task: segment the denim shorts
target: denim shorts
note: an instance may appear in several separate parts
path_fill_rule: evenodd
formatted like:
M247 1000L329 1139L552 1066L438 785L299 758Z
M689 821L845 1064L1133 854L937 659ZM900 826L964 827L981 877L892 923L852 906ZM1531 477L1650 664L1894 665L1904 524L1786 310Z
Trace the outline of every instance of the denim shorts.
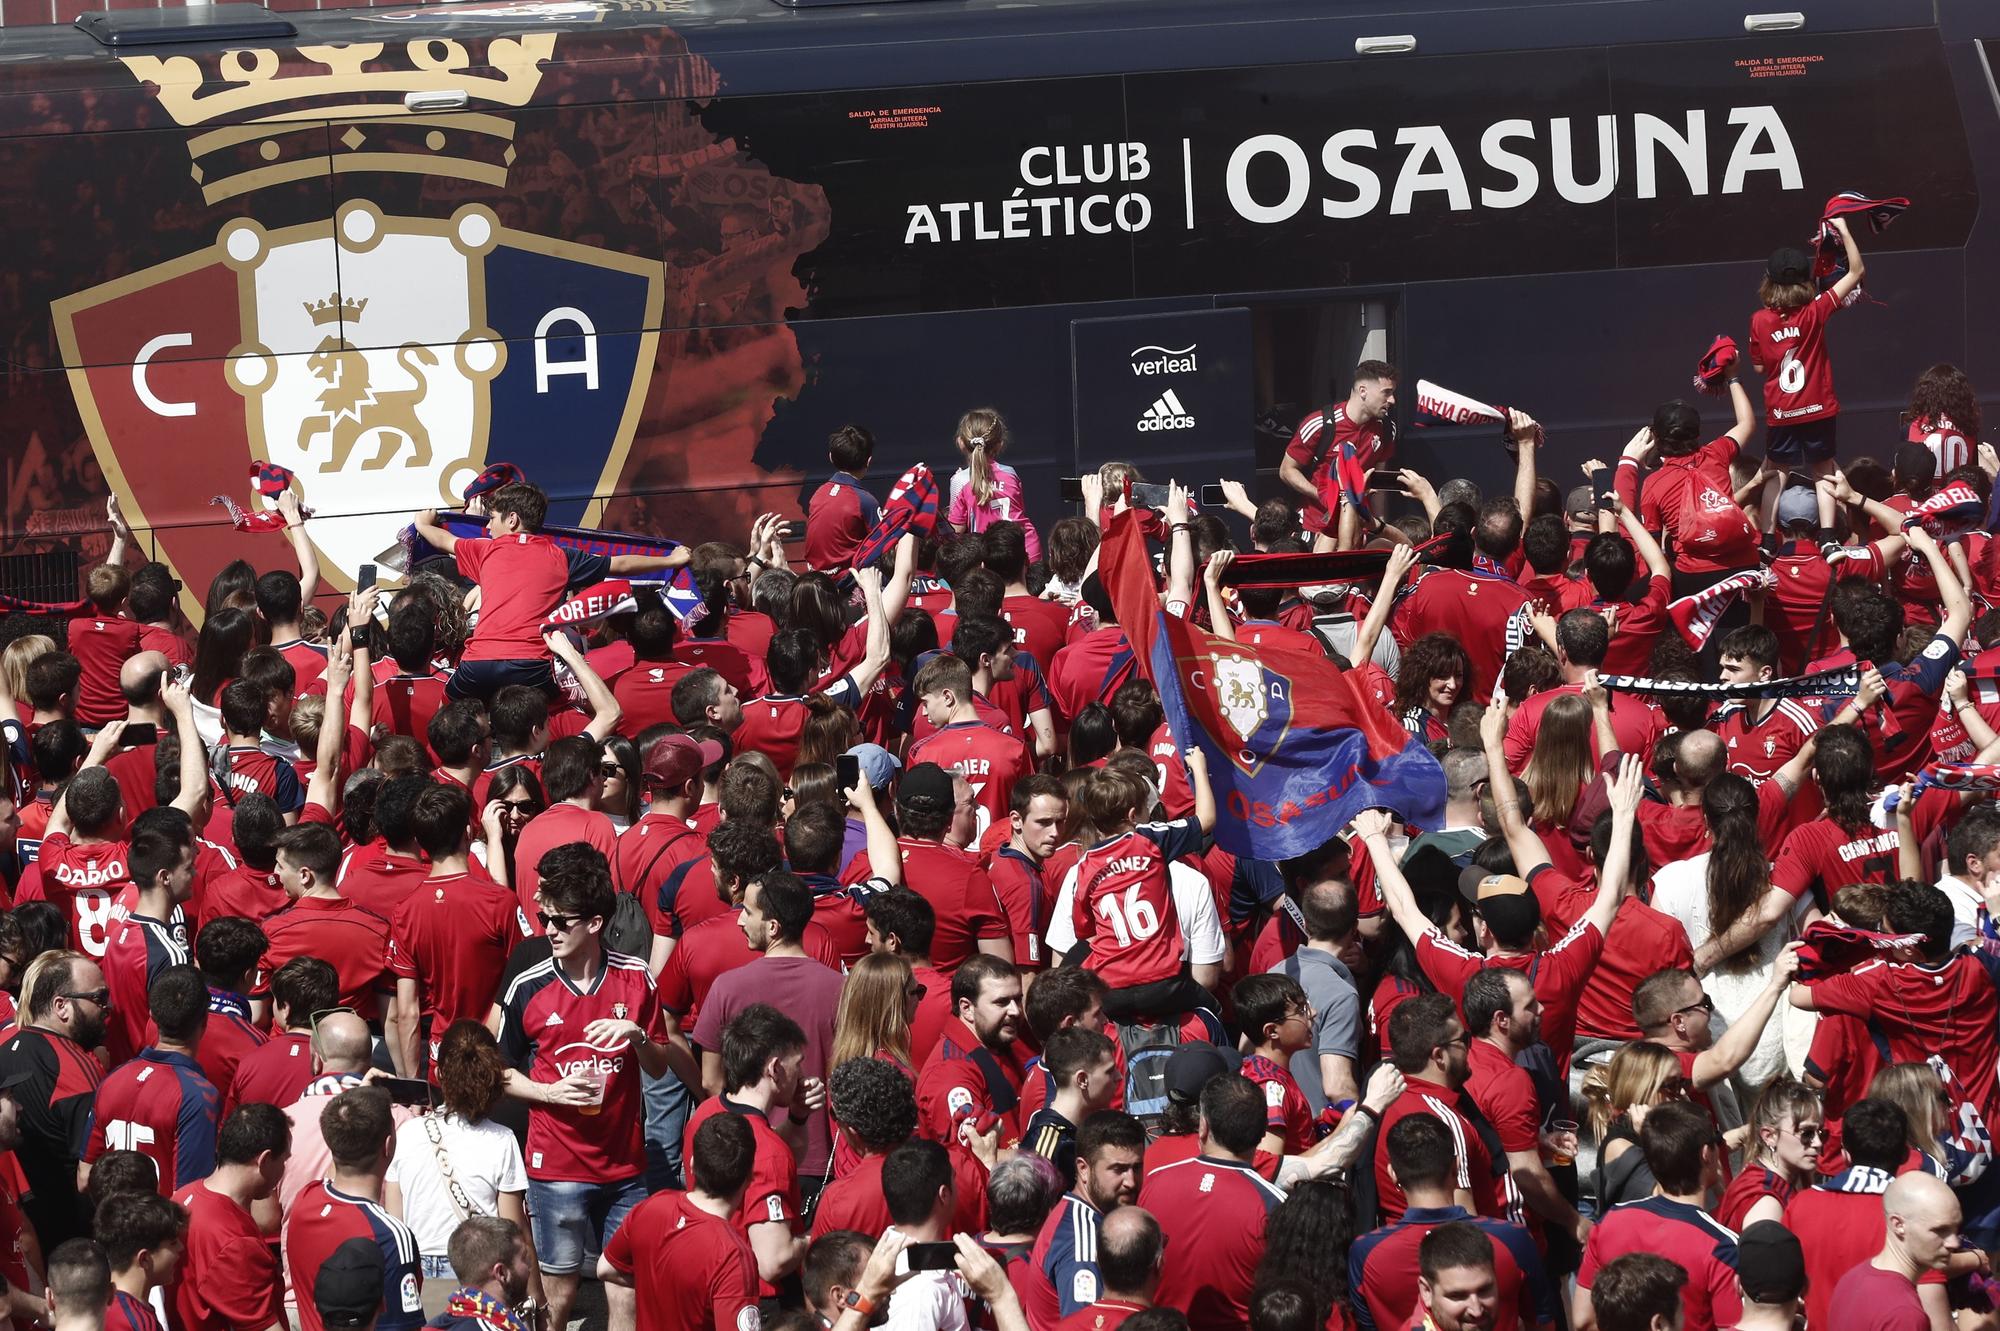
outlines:
M554 1275L593 1275L596 1259L632 1209L648 1195L642 1177L632 1178L604 1183L529 1180L528 1195L533 1237L541 1270Z
M548 660L513 659L496 659L460 663L446 681L446 696L455 699L468 698L489 699L503 688L512 685L523 685L553 693L555 686L552 665Z

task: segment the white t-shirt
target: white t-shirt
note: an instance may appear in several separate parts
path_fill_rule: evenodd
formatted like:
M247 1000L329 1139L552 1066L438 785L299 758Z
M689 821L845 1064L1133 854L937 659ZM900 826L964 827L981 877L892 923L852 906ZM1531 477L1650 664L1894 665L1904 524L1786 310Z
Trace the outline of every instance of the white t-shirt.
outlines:
M1215 904L1214 894L1208 879L1199 871L1178 861L1169 863L1170 886L1181 931L1186 959L1189 965L1220 964L1227 955L1227 945ZM1073 903L1077 871L1072 867L1062 882L1045 938L1054 956L1064 956L1077 945L1073 914Z
M441 1148L473 1214L496 1216L498 1196L502 1192L525 1193L528 1183L520 1145L511 1130L488 1119L470 1125L456 1115L440 1113L411 1119L398 1128L395 1153L384 1179L402 1189L403 1218L414 1232L424 1257L444 1257L460 1218L436 1158ZM435 1123L441 1131L442 1147L433 1145L425 1122Z

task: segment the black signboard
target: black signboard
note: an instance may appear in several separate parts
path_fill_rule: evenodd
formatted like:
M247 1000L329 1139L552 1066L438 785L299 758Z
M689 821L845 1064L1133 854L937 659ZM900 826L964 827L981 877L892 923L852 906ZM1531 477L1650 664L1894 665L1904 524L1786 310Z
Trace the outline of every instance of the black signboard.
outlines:
M1072 321L1071 328L1073 389L1076 443L1079 457L1129 457L1143 460L1148 473L1164 479L1174 473L1173 462L1240 456L1253 410L1250 311L1239 308Z

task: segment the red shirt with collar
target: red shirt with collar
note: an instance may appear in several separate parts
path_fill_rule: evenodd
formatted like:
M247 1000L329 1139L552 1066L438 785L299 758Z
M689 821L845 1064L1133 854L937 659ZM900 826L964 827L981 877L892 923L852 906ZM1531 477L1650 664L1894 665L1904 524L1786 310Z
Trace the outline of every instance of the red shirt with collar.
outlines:
M265 1043L242 1058L227 1094L223 1114L224 1119L240 1104L267 1103L282 1108L292 1106L316 1076L309 1032L275 1031Z
M1477 1214L1499 1218L1503 1213L1499 1184L1487 1146L1464 1111L1468 1098L1426 1078L1406 1075L1406 1089L1381 1116L1379 1141L1384 1141L1397 1122L1413 1114L1428 1114L1443 1123L1452 1137L1457 1164L1452 1182L1455 1189L1470 1191ZM1375 1161L1379 1216L1385 1225L1399 1219L1408 1206L1402 1190L1390 1174L1386 1147L1378 1145Z
M512 893L496 885L474 861L470 871L433 875L416 884L395 910L387 964L394 977L417 981L430 1034L430 1059L434 1062L442 1036L453 1022L463 1019L482 1021L489 1015L512 948L534 932Z
M649 899L676 867L706 854L705 838L694 830L691 820L649 811L619 835L611 864L614 886L620 891L634 895L651 910Z
M729 610L725 621L724 638L755 660L763 661L767 656L771 640L777 629L775 621L760 612L752 610Z
M751 654L728 639L702 638L681 640L671 651L671 660L692 668L713 668L745 698L754 698L770 692L770 682L763 657Z
M1084 706L1093 701L1108 702L1117 689L1137 675L1136 658L1122 628L1108 624L1072 639L1048 663L1046 676L1060 715L1067 721L1074 719Z
M270 976L284 964L298 956L312 956L327 961L337 971L338 1001L371 1022L380 1016L379 991L394 988L388 972L388 921L354 902L338 897L302 897L262 922L268 943L253 996L268 997Z
M97 726L125 717L127 705L119 689L119 676L125 661L142 650L140 626L130 620L109 616L85 614L69 619L67 626L67 649L82 665L75 696L74 717L80 725Z
M1035 770L1031 753L1022 739L975 720L946 725L911 747L905 764L932 762L964 778L972 788L983 817L982 826L1008 819L1013 782Z
M290 903L275 870L257 870L246 864L222 875L208 889L199 922L203 924L212 919L235 916L261 922L286 907Z
M430 874L430 866L423 858L396 855L379 839L355 849L344 864L337 880L337 887L342 896L386 919L393 919L397 910Z
M1528 593L1507 578L1456 569L1435 569L1419 578L1400 599L1391 615L1390 626L1402 648L1431 632L1446 631L1458 639L1470 659L1473 675L1465 684L1472 699L1483 704L1490 699L1507 655L1507 629L1510 619L1530 600Z
M617 854L618 832L606 815L565 802L556 802L534 817L522 829L517 840L514 858L516 883L515 892L521 910L539 935L542 931L534 919L539 878L538 866L544 854L559 846L581 843L596 847L610 862Z
M751 1126L755 1140L755 1151L749 1180L732 1222L748 1245L752 1227L766 1223L784 1223L795 1234L803 1227L797 1164L791 1149L771 1126L765 1112L731 1100L726 1093L707 1098L689 1115L684 1136L683 1157L687 1184L691 1190L700 1187L694 1169L693 1136L704 1122L722 1113L735 1113ZM777 1288L759 1278L759 1297L776 1297Z
M1053 662L1056 653L1064 646L1071 614L1070 609L1059 602L1020 594L1004 597L1000 611L1001 616L1013 628L1016 646L1044 664Z
M446 702L444 675L435 671L417 674L400 672L374 686L371 701L371 716L373 725L384 726L392 733L415 737L428 751L428 727L431 720Z
M670 661L649 660L635 663L616 680L611 689L622 711L617 733L632 738L653 725L676 722L670 701L675 685L696 667Z
M1017 1144L1021 1129L1020 1093L1026 1076L1025 1055L1018 1040L1000 1051L986 1049L963 1020L954 1016L944 1024L942 1037L924 1061L917 1080L918 1132L934 1141L948 1143L956 1139L955 1124L958 1118L992 1112L1000 1121L999 1144L1004 1148ZM988 1080L985 1069L992 1068L998 1082Z
M932 964L947 976L976 951L979 940L1008 938L1008 925L989 876L973 854L942 843L904 836L898 839L903 861L903 880L930 903L937 918L931 953ZM841 880L854 885L874 875L865 850L855 856Z

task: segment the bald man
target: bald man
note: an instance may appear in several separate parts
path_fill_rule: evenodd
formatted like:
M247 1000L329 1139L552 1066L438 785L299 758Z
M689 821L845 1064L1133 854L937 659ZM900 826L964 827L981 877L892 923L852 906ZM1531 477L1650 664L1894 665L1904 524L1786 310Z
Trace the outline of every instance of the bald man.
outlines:
M1933 1323L1918 1295L1917 1280L1926 1273L1944 1270L1960 1243L1961 1210L1957 1198L1944 1182L1919 1170L1896 1178L1883 1195L1886 1234L1883 1248L1871 1261L1856 1266L1844 1275L1835 1289L1828 1331L1929 1331Z
M1138 1206L1126 1205L1105 1214L1098 1228L1097 1262L1102 1291L1095 1301L1079 1308L1058 1323L1055 1331L1111 1331L1136 1313L1152 1306L1158 1286L1164 1249L1163 1233L1156 1218Z
M163 679L170 666L167 657L158 651L140 651L126 660L119 670L119 690L125 702L127 730L122 749L107 760L104 767L118 784L128 822L155 805L155 742L146 740L143 727L152 726L156 734L171 734L173 729L162 698Z
M288 1211L293 1200L307 1185L326 1176L333 1162L320 1128L321 1113L336 1095L371 1078L373 1041L367 1024L356 1014L341 1009L322 1017L314 1027L311 1048L319 1076L302 1092L296 1103L284 1109L292 1130L292 1149L279 1192L281 1207ZM396 1105L391 1112L398 1127L412 1116L413 1109Z

